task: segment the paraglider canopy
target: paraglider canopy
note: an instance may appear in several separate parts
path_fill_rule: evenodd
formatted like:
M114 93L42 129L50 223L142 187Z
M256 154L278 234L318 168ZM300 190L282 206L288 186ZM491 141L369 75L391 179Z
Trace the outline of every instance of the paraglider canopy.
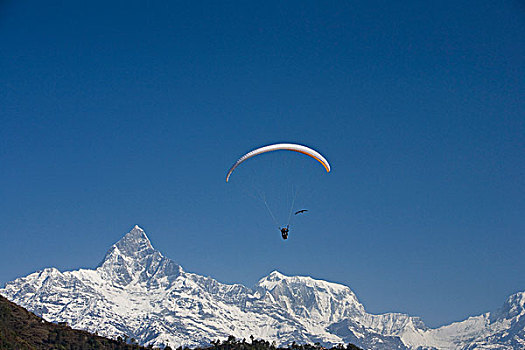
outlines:
M322 155L316 151L306 146L297 144L287 143L280 143L278 144L274 144L258 148L247 153L240 158L230 169L227 174L226 178L226 182L228 182L231 175L234 170L243 162L250 158L263 153L280 150L286 150L298 152L306 155L311 157L316 160L323 165L326 171L330 173L330 165L326 159Z

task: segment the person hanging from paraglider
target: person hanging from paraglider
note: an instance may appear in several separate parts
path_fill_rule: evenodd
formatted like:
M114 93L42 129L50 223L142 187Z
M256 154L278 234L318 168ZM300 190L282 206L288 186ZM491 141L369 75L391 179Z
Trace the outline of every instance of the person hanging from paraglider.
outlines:
M281 233L283 239L286 240L288 238L289 226L288 224L287 226L280 229Z
M281 234L283 239L286 240L288 237L289 229L289 225L285 225L287 226L285 227L280 228ZM296 211L294 215L301 214L308 211L307 209L303 209L298 211Z

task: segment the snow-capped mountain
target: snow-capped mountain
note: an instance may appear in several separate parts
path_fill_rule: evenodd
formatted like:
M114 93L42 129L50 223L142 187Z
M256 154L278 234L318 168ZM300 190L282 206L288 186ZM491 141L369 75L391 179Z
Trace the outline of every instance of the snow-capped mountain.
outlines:
M353 292L347 286L300 276L286 276L276 271L261 279L253 289L237 284L231 285L223 284L211 278L184 271L180 266L154 249L143 230L137 226L111 247L101 264L95 270L85 269L61 272L54 268L48 268L10 282L0 291L7 298L50 321L66 322L74 328L83 329L113 338L124 335L137 339L143 344L159 345L163 344L192 346L201 345L233 335L237 338L262 338L279 344L320 342L328 345L350 342L367 349L525 349L525 292L513 294L499 311L482 315L435 329L426 327L419 318L397 313L374 315L367 313Z

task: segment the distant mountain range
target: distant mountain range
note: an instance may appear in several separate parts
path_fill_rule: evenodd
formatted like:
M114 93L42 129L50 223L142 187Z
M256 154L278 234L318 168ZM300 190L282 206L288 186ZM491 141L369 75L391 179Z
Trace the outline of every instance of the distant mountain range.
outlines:
M136 339L142 344L160 346L168 342L172 346L201 346L232 335L240 339L254 337L274 341L279 345L288 345L294 341L298 343L320 343L329 346L341 343L352 343L366 349L525 349L525 291L510 296L499 311L471 317L466 320L437 328L428 328L419 318L397 313L375 315L367 313L349 287L303 276L286 276L276 271L263 278L251 289L239 284L223 284L211 278L184 271L180 266L154 249L143 230L136 226L111 248L98 268L62 272L54 268L47 268L7 283L0 292L3 296L49 321L66 322L73 327L113 338L124 335Z

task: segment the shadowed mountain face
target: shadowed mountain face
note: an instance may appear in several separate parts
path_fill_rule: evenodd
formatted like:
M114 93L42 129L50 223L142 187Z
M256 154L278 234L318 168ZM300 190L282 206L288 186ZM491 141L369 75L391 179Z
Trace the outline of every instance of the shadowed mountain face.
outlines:
M0 292L9 299L50 321L65 322L74 327L114 338L124 334L139 340L143 344L161 345L167 341L172 345L198 346L232 335L240 339L252 336L273 341L280 345L320 342L327 345L353 343L364 348L375 349L414 349L418 348L455 349L522 349L525 342L524 292L512 295L500 312L473 317L463 321L435 329L427 328L419 318L393 313L378 315L368 314L348 286L300 276L286 276L276 271L261 279L253 289L238 284L226 285L208 277L186 272L177 264L154 249L143 230L136 226L110 249L102 262L95 270L85 269L61 272L51 267L8 283Z

